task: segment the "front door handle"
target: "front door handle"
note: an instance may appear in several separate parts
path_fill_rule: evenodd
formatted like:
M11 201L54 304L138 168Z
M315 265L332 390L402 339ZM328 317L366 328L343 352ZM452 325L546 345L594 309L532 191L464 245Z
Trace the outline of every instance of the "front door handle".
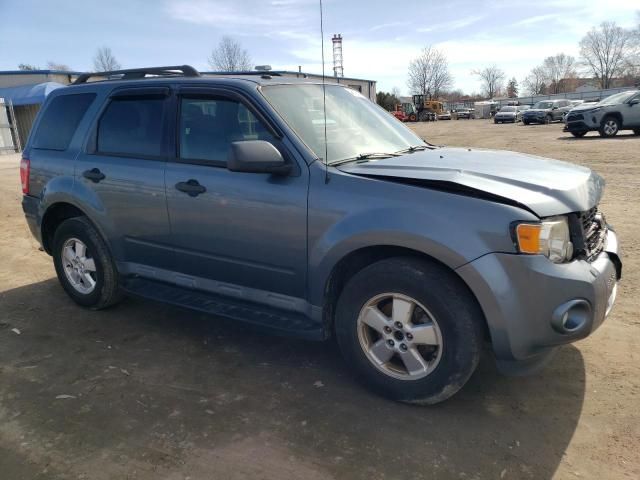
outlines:
M191 179L186 182L179 182L174 185L176 189L185 193L192 197L195 197L202 193L206 192L206 187L200 185L198 181L194 179Z
M97 168L92 168L94 169L84 171L83 176L88 179L95 183L99 182L105 178L105 175Z

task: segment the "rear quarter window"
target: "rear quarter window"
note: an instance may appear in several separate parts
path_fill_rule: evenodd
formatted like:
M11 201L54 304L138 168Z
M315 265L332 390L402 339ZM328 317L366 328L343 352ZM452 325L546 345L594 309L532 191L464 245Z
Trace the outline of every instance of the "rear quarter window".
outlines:
M73 94L61 95L55 98L47 105L36 131L34 135L33 148L40 149L64 151L68 148L74 134L80 122L88 109L96 97L96 93L86 93L82 94Z

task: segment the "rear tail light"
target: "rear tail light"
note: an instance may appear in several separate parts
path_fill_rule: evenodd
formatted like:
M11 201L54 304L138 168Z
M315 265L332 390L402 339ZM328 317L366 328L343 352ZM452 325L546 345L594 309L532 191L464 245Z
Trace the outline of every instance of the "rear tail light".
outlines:
M20 176L23 194L28 195L29 193L29 188L30 166L30 161L27 157L22 157L20 165Z

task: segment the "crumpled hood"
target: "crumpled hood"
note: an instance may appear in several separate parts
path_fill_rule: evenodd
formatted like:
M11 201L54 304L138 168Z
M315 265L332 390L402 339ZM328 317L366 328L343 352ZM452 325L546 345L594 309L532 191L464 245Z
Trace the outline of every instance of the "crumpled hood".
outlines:
M392 180L411 179L415 185L415 180L424 180L427 187L456 190L461 194L466 188L470 193L477 191L505 199L510 203L524 206L539 216L543 217L587 210L598 204L603 193L604 181L599 175L587 168L564 162L531 155L506 151L441 147L431 150L426 150L391 158L346 164L336 167L349 174L388 178Z

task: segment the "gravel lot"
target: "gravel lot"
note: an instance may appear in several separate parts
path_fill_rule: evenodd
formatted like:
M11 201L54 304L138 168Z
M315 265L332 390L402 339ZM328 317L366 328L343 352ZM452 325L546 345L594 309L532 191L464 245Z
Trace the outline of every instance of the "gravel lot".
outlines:
M215 478L290 479L457 479L640 478L640 354L639 287L640 139L626 133L606 141L593 134L579 140L562 133L560 124L544 126L498 125L477 119L411 125L431 143L507 149L552 157L586 165L605 175L608 186L601 208L620 234L624 250L623 280L612 316L591 338L563 348L543 372L527 378L508 378L498 375L490 359L486 359L465 389L447 403L434 407L412 407L385 401L361 389L346 373L333 341L321 344L264 335L228 321L133 298L106 312L89 312L73 304L58 285L50 258L39 249L29 234L21 212L17 156L0 156L0 453L0 477L8 479L211 479Z

